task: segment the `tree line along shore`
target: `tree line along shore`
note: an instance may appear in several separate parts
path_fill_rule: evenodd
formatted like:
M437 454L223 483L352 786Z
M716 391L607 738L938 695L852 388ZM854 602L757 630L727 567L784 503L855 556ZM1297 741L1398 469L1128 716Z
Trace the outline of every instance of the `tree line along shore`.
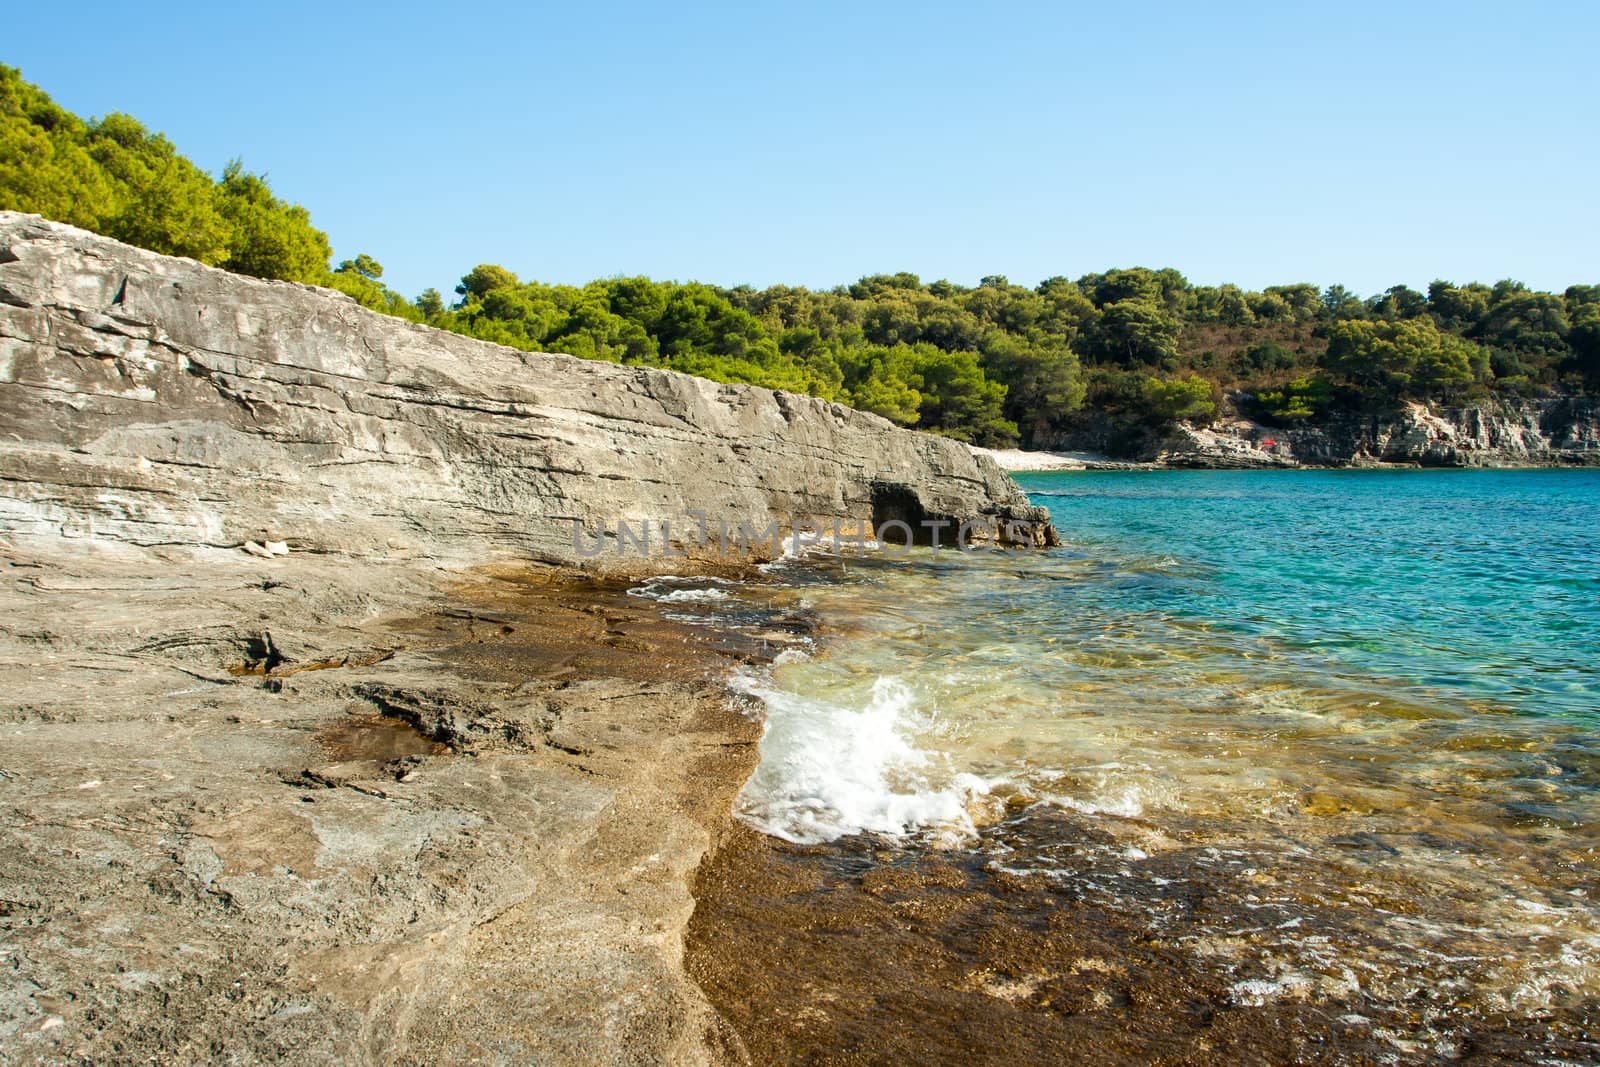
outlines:
M380 261L365 252L339 261L307 209L275 196L265 178L234 160L215 178L184 157L167 138L123 113L85 120L61 108L13 68L0 66L0 208L36 213L164 254L185 256L238 273L332 287L379 312L516 348L673 369L725 382L751 383L835 400L913 427L994 448L1047 447L1089 420L1131 432L1236 414L1290 428L1349 413L1389 411L1409 400L1443 404L1600 393L1600 285L1575 284L1558 293L1535 290L1511 279L1489 284L1435 280L1422 292L1401 284L1366 299L1340 285L1286 284L1252 292L1233 285L1194 285L1175 269L1115 269L1025 286L991 275L972 287L903 273L871 275L826 291L780 285L760 289L614 276L578 286L526 281L502 265L473 265L449 296L431 288L411 298L385 285Z

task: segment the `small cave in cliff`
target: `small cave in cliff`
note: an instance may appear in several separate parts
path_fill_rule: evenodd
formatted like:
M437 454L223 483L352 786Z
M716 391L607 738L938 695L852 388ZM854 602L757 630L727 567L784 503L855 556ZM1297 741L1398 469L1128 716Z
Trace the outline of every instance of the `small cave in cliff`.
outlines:
M934 529L926 523L938 524L942 519L945 525L939 528L941 544L952 544L959 522L947 516L931 514L925 510L917 493L909 487L904 485L876 482L871 485L872 523L878 537L883 538L883 525L893 522L905 523L911 533L911 542L916 545L932 545ZM903 536L897 528L889 538L896 544L902 543Z

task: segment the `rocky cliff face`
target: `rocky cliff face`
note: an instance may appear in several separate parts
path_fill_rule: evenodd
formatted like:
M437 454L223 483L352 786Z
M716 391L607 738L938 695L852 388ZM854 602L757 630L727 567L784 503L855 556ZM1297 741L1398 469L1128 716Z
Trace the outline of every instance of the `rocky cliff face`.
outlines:
M1346 416L1321 425L1279 430L1235 419L1204 430L1181 428L1152 447L1152 457L1172 466L1211 467L1410 465L1444 467L1571 466L1600 465L1600 406L1589 400L1566 398L1540 401L1514 401L1436 410L1413 403L1390 415Z
M465 561L506 554L642 570L637 534L648 526L658 555L665 539L695 553L701 514L714 538L717 527L762 531L774 519L786 527L976 519L1006 538L1008 524L1042 522L1043 516L991 462L964 447L833 403L664 371L531 355L367 312L343 295L291 283L261 281L150 253L36 217L0 212L0 529L94 536L144 544L238 545L247 539L287 540L294 547L374 556L415 552ZM1048 542L1054 534L1012 524L1010 536ZM619 524L636 538L617 545Z
M377 316L326 290L249 279L151 254L30 216L0 215L0 693L0 1062L708 1064L748 1060L682 967L682 934L694 907L687 880L729 821L732 799L757 760L760 723L734 706L720 676L784 647L805 620L767 616L723 630L668 621L608 573L685 567L661 552L664 521L681 550L733 564L776 545L693 546L694 510L713 527L976 520L1018 540L1055 537L1008 478L964 447L820 401L662 372L517 352ZM635 539L617 553L619 525Z
M1600 463L1600 408L1586 399L1503 402L1434 410L1414 404L1389 417L1347 418L1285 435L1291 452L1304 462L1333 465L1368 462L1413 463L1424 466L1482 466L1585 465Z

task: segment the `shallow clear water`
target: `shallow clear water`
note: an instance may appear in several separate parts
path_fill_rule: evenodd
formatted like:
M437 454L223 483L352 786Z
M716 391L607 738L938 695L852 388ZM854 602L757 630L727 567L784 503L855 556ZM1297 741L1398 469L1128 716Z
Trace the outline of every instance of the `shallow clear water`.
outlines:
M1559 1013L1600 994L1600 656L1600 472L1071 472L1018 479L1054 516L1064 549L817 560L786 572L787 587L761 594L816 611L835 636L817 655L792 654L740 683L768 706L762 764L741 797L740 814L760 830L800 843L863 833L980 856L996 870L1143 910L1149 934L1228 967L1239 1003L1328 998L1372 1014L1401 1003L1432 1005L1392 1038L1400 1051L1451 1052L1437 1019L1452 1012ZM1216 901L1205 913L1165 907L1189 888Z

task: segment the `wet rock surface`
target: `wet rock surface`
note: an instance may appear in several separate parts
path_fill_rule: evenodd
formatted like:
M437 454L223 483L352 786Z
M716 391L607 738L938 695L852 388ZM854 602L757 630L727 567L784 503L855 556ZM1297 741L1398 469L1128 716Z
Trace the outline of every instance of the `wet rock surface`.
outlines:
M1143 871L1131 871L1123 841L1074 813L1024 813L986 832L976 848L939 850L864 836L816 846L792 845L739 827L700 872L688 944L690 971L743 1039L754 1064L1210 1064L1591 1063L1600 1055L1600 1004L1571 991L1534 1013L1506 1011L1485 989L1512 969L1487 930L1458 948L1479 972L1479 985L1431 979L1414 933L1401 921L1375 967L1353 950L1371 944L1373 921L1417 894L1473 932L1483 914L1415 880L1353 879L1348 858L1258 855L1231 865L1198 844L1148 858ZM1279 875L1317 893L1315 918L1274 928L1284 913L1261 889ZM1277 940L1295 942L1312 963L1301 970L1284 970Z

